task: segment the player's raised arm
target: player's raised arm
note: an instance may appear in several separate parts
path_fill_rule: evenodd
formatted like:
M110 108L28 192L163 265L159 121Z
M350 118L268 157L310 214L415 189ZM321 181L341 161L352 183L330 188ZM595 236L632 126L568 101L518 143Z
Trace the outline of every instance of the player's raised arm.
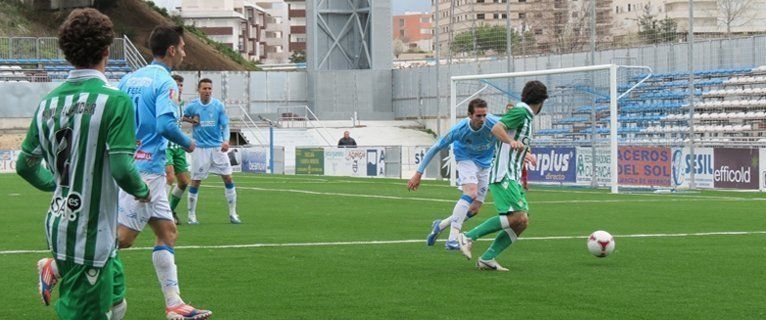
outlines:
M22 145L22 150L16 162L16 173L33 186L41 191L52 192L55 190L56 186L53 174L41 165L43 154L39 139L37 125L37 117L34 117L26 137Z
M455 134L456 130L454 128L444 136L438 140L435 144L430 147L423 159L416 172L408 182L408 190L412 191L417 190L420 184L422 176L427 166L434 156L442 150L450 145L455 139Z

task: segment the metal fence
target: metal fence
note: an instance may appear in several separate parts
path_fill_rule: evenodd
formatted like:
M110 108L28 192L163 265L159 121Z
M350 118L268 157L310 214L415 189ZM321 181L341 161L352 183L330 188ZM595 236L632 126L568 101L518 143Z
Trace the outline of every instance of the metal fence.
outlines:
M52 60L61 60L65 59L63 52L59 49L58 42L58 38L52 37L0 37L0 60L37 60L41 59ZM115 60L124 60L126 56L125 49L125 38L116 38L110 48L110 59Z

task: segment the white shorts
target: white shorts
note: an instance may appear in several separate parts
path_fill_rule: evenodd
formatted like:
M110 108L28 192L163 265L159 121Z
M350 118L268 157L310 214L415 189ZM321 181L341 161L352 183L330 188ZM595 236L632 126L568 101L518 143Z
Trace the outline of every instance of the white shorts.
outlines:
M220 151L220 148L196 148L191 154L192 162L191 166L192 180L203 180L207 178L209 173L217 175L232 175L232 169L229 158L227 153Z
M147 203L143 203L135 199L135 197L120 189L119 197L118 220L119 224L139 232L143 230L149 220L156 220L156 219L173 221L172 211L169 206L166 189L166 179L164 175L140 173L142 180L149 186L151 201Z
M462 190L461 186L465 184L477 184L477 197L475 200L483 203L486 197L488 190L490 168L481 168L472 161L468 160L464 160L457 163L457 172L458 176L457 183L460 189Z

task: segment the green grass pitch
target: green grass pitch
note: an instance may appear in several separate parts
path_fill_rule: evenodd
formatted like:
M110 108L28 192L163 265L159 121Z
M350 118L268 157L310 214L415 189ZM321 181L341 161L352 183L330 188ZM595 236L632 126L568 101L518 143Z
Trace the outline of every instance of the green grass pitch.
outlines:
M510 273L480 272L457 252L445 251L442 242L427 248L424 240L432 220L448 216L460 193L443 182L427 182L416 192L407 192L405 181L299 176L269 176L237 175L239 209L244 225L229 225L222 183L214 177L202 184L198 214L201 226L180 226L176 254L182 297L191 304L213 310L215 319L728 319L766 319L766 208L766 196L761 193L709 192L682 194L631 194L611 195L602 190L533 187L529 194L531 224L524 236L497 259ZM55 319L53 308L42 306L37 293L35 263L45 252L10 253L16 250L45 250L43 219L50 195L32 189L15 175L1 175L0 194L3 204L0 224L5 229L0 242L0 319ZM164 319L164 304L151 261L151 250L141 248L120 252L126 269L129 308L127 319ZM600 228L616 235L616 252L602 260L587 253L585 236ZM477 217L465 223L466 231L496 212L490 202ZM137 241L137 247L150 247L154 235L147 229ZM228 247L249 244L305 244L300 246ZM490 242L481 241L474 246L474 256L480 255ZM688 235L698 233L746 231L735 235ZM368 241L419 240L411 243L368 243ZM185 201L181 202L181 217L185 217ZM334 242L362 242L353 244L326 244ZM653 234L644 238L628 235ZM544 239L557 236L578 238Z

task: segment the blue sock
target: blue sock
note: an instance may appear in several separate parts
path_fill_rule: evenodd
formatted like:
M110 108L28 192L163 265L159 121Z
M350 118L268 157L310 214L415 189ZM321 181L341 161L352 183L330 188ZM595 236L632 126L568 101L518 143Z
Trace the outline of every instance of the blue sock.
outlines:
M196 187L191 187L190 185L189 189L189 193L196 194L198 193L198 188Z

